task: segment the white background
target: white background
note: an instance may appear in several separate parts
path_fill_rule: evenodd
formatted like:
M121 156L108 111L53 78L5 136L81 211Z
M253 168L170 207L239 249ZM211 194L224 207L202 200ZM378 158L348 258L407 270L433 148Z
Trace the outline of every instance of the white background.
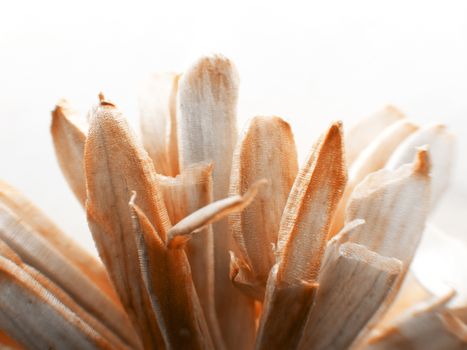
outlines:
M467 236L467 227L461 220L466 214L467 182L462 175L467 173L466 159L467 145L467 1L319 1L287 2L193 1L101 2L103 1L0 1L0 177L19 188L29 196L69 233L89 248L93 247L82 210L68 189L57 166L49 134L50 112L59 98L66 97L84 112L96 101L98 92L102 90L121 107L135 126L137 119L137 86L150 72L168 70L181 71L202 54L217 52L225 54L235 62L241 75L239 118L240 127L254 114L277 114L291 121L302 158L318 133L333 119L342 119L347 126L358 118L365 116L389 103L396 105L416 121L425 123L439 121L446 123L459 137L458 164L451 190L435 216L435 221L451 234Z

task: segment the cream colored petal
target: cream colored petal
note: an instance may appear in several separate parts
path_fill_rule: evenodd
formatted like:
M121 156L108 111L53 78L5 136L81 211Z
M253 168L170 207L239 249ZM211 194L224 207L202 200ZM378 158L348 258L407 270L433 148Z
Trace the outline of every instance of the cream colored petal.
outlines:
M161 191L163 195L171 222L175 224L185 217L202 207L212 202L212 164L201 163L185 168L180 175L174 177L170 177L158 175L157 178ZM211 225L207 227L197 234L192 236L185 246L185 250L190 264L193 281L210 330L216 350L225 348L218 324L217 316L215 311L214 290L214 257L213 234Z
M467 325L446 308L446 303L450 300L445 298L436 298L433 302L416 306L397 321L378 335L369 340L369 345L364 349L375 350L394 348L403 349L425 350L438 349L465 349L467 346Z
M242 210L250 204L254 199L260 188L268 182L264 178L252 184L248 190L242 195L237 195L219 200L205 206L197 210L183 219L171 228L168 233L168 237L167 246L170 248L177 248L182 247L194 232L201 230L207 226L231 214Z
M412 123L406 120L400 120L392 124L385 129L363 150L352 164L349 170L349 179L333 220L330 236L334 235L343 227L345 210L350 196L356 186L369 174L383 168L393 152L403 140L416 131L418 127Z
M66 101L60 101L52 113L51 133L57 159L63 174L73 192L84 208L86 197L86 188L84 174L83 158L86 135L87 130L77 122L76 112L71 109Z
M178 87L178 81L179 75L172 73L164 73L160 74L155 74L148 79L144 85L139 97L141 128L142 137L144 146L154 163L155 168L158 173L169 176L176 176L179 172L176 109L176 99Z
M386 169L394 170L403 164L410 163L415 155L418 147L428 145L432 166L430 174L432 179L431 182L431 196L432 208L433 210L444 193L449 183L455 156L455 137L448 131L444 125L437 124L435 125L429 125L422 128L413 134L400 144L386 164Z
M346 141L346 161L349 166L356 160L361 152L372 142L375 137L385 130L385 128L392 124L405 118L403 113L393 106L388 106L380 111L362 119L349 130L345 137Z
M361 218L367 223L358 227L351 234L349 240L365 246L369 249L381 255L394 257L402 261L406 270L412 259L423 232L429 207L430 185L428 151L420 149L413 164L407 164L394 171L384 169L369 175L355 189L349 201L346 213L346 222Z
M107 268L124 306L141 338L145 347L163 346L160 334L154 314L150 312L149 298L142 284L141 272L137 262L138 255L132 223L128 207L128 201L133 190L138 193L141 207L158 230L162 240L165 240L170 223L161 195L154 180L155 174L153 163L128 126L126 121L115 106L101 98L100 105L95 109L90 121L90 128L85 147L85 169L88 193L88 197L86 206L89 225L101 258Z
M131 343L135 338L134 332L124 311L110 299L85 275L68 261L67 257L48 243L45 239L30 227L25 224L8 209L0 204L0 238L25 262L35 268L65 291L79 303L85 309L110 329Z
M417 154L414 163L405 165L394 171L383 169L367 176L355 189L349 201L346 216L346 221L352 221L358 218L364 219L367 224L356 227L349 236L349 241L355 243L363 245L380 255L397 258L403 263L403 269L392 290L382 304L378 312L360 333L354 344L360 344L371 330L381 319L395 298L421 239L429 209L430 187L430 180L429 173L430 169L428 153L425 149L420 149Z
M135 205L135 193L129 204L135 232L139 259L143 276L144 285L150 297L152 309L156 313L165 343L166 349L214 349L207 324L192 281L189 263L184 250L167 248L150 222L140 208Z
M213 166L213 195L214 201L228 196L232 157L237 138L236 119L239 81L237 72L232 62L224 57L216 55L200 58L180 79L178 100L179 116L179 135L180 165L182 170L192 164L203 161L212 162ZM251 347L254 339L254 315L253 304L234 287L229 279L229 250L234 250L234 243L228 229L227 221L223 220L213 225L214 236L215 286L215 297L217 314L223 335L228 347L234 349Z
M334 123L318 141L315 145L313 151L298 175L293 186L284 211L280 226L277 252L277 262L270 274L267 284L264 305L264 310L260 321L256 345L257 349L284 348L295 348L300 340L301 331L304 325L309 309L314 302L317 286L317 278L326 245L328 232L331 219L344 188L346 180L346 174L341 123Z
M255 117L250 122L234 154L230 190L230 195L242 195L257 179L266 178L270 184L259 192L255 201L245 210L229 216L229 224L237 244L241 258L248 265L251 272L251 280L243 280L252 288L254 284L259 289L253 293L263 296L268 275L275 259L272 247L276 244L280 221L290 190L297 174L297 158L294 138L289 124L279 117Z
M359 332L375 313L390 291L402 269L402 264L399 260L382 256L370 251L363 246L352 243L344 243L340 245L334 244L328 245L328 249L318 281L319 287L314 305L311 309L305 326L299 349L348 349L350 345Z
M105 349L122 348L103 337L89 324L82 319L78 315L63 304L60 300L26 272L11 261L0 256L0 327L27 348L36 349L58 348L69 349Z
M100 261L84 249L73 239L59 229L45 214L20 192L6 183L0 180L0 201L25 224L29 226L49 244L67 258L68 262L85 275L114 301L121 308L120 300L116 293L105 268Z

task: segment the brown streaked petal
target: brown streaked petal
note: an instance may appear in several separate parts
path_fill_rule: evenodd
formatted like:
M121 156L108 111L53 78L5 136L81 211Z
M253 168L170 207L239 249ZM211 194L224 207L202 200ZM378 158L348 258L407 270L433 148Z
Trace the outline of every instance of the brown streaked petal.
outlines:
M356 160L359 155L373 140L379 134L387 127L392 124L405 118L404 114L395 107L393 106L388 106L380 111L360 120L358 123L353 126L345 136L346 142L346 161L349 166Z
M11 261L0 256L0 327L15 339L28 348L35 349L55 348L78 349L112 349L117 346L105 338L100 334L89 324L79 317L76 313L69 309L54 295L27 273Z
M178 83L179 75L174 73L162 73L155 74L148 79L143 88L139 97L141 128L142 138L144 146L154 163L154 167L159 174L170 176L176 176L179 172L178 147L177 134L176 99L178 88Z
M171 222L175 224L185 217L202 207L212 202L212 164L201 163L185 168L177 177L172 177L157 175L157 180L165 202ZM193 281L216 349L221 349L225 348L218 324L217 316L215 311L214 290L214 257L213 234L211 226L207 226L202 231L195 235L187 242L185 249L190 265Z
M313 303L316 294L318 274L325 249L330 222L344 188L346 180L346 170L345 165L341 122L332 124L325 134L316 143L310 156L298 174L285 207L280 226L277 251L277 262L270 274L267 285L263 313L260 322L256 346L260 349L268 349L276 343L280 344L280 348L293 348L297 346L309 309Z
M128 208L128 200L133 190L138 192L141 207L155 226L164 242L170 224L164 203L155 181L155 171L152 161L129 128L127 122L115 106L101 97L101 103L94 111L90 119L90 128L85 147L85 169L88 193L87 206L88 222L101 258L107 268L124 306L146 347L163 347L161 337L154 314L150 310L149 298L142 282L141 272L137 262L138 255L131 217Z
M229 224L238 247L240 256L244 263L248 265L250 274L242 273L242 284L249 284L248 290L259 288L250 296L255 295L262 300L269 272L275 261L274 253L272 247L276 244L280 221L290 190L297 174L297 158L294 138L289 124L279 117L255 117L250 122L241 140L238 144L233 159L230 189L230 195L241 195L257 180L263 178L268 180L269 186L265 187L259 192L255 201L246 209L229 217ZM239 274L236 282L241 283ZM251 280L244 279L249 275Z
M404 164L411 162L417 152L417 148L427 144L432 162L431 173L431 210L435 207L444 193L449 183L451 175L452 167L454 162L455 138L447 129L444 125L437 124L426 126L414 133L400 144L386 164L386 168L390 170L394 170Z
M168 249L148 219L139 207L135 205L135 192L129 202L138 249L138 256L141 266L144 284L150 298L152 309L157 317L167 349L212 349L213 345L207 324L192 281L189 262L183 249Z
M191 237L192 233L201 230L208 225L220 220L228 215L242 210L246 207L253 201L261 186L266 185L268 180L262 179L252 184L248 190L242 195L237 195L222 199L209 204L197 210L180 221L169 230L168 235L167 246L170 248L178 248L184 245Z
M360 331L378 309L381 303L388 294L402 269L402 264L399 260L382 256L370 251L363 246L352 243L343 243L342 245L330 244L318 280L319 285L314 306L312 307L303 331L303 335L298 349L347 349Z
M343 227L345 210L349 198L354 189L367 175L384 167L394 150L398 147L401 142L418 129L418 126L406 120L401 120L390 125L383 131L363 150L362 150L357 158L352 164L349 170L349 178L344 193L334 216L330 234L330 238L335 234Z
M277 261L279 265L278 274L279 280L292 284L296 281L304 280L311 283L316 281L325 247L329 228L332 217L343 192L347 178L344 155L342 132L342 124L338 122L331 125L327 132L319 139L305 165L300 169L289 196L282 218L278 237L277 252Z
M79 124L77 120L76 112L72 110L66 101L62 100L56 106L52 114L51 133L57 159L63 174L74 194L84 208L85 204L86 196L86 187L84 173L83 157L84 153L84 146L86 138L86 130L85 126Z
M232 157L237 138L236 119L239 80L237 72L232 62L226 58L218 55L208 57L204 57L199 60L180 78L179 91L179 133L180 165L182 169L194 163L205 161L213 162L213 195L214 201L228 196ZM214 237L215 285L215 298L217 314L223 335L228 347L234 349L251 347L254 341L254 314L253 303L234 287L229 279L229 250L234 250L234 243L229 231L226 219L213 225Z
M417 305L388 327L378 335L370 339L366 348L370 350L379 350L391 348L420 350L435 349L465 349L467 346L467 325L450 310L445 306L449 301L452 294L441 298L437 297L431 302Z
M26 263L35 268L65 291L86 310L114 332L120 335L130 343L135 339L135 335L127 316L122 309L120 304L116 304L77 268L68 261L67 257L50 244L40 235L30 227L26 225L6 207L0 204L0 238Z
M104 292L121 308L120 300L116 293L105 268L100 261L83 248L70 237L59 229L45 214L20 192L8 184L0 180L0 203L2 203L25 224L29 226L46 241L50 245L65 256L68 262L83 273L85 275Z

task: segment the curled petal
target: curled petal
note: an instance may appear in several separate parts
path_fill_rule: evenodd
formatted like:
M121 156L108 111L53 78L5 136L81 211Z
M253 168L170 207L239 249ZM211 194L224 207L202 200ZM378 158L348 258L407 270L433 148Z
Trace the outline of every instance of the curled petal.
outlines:
M243 196L237 195L216 201L201 208L183 219L171 228L168 233L168 237L167 246L170 248L177 248L185 244L187 240L191 238L192 233L201 230L208 225L222 219L228 215L242 210L252 202L258 192L259 188L267 183L266 179L262 179L253 184Z

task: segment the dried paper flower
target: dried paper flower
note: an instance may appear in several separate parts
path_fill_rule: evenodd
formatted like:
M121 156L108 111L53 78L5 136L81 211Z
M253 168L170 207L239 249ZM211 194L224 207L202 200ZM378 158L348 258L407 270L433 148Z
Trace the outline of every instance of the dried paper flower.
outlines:
M467 270L456 270L467 249L454 243L441 232L428 226L421 253L416 256L413 272L409 269L432 211L447 186L454 145L453 138L442 125L420 126L409 121L394 107L389 107L359 122L346 134L341 122L333 122L314 144L304 164L299 168L292 129L283 118L260 116L253 118L237 141L236 119L239 79L233 63L219 55L202 58L183 74L168 73L151 76L140 95L142 140L132 132L117 106L102 96L84 124L64 100L52 112L52 136L58 161L69 186L84 208L101 261L83 250L22 195L6 183L0 181L0 343L7 348L116 349L390 349L395 348L442 349L467 348L467 290L462 279ZM438 264L451 273L445 278L441 268L427 274L426 261L438 258L433 243L439 241L443 255L455 250L454 259ZM454 289L439 286L443 277Z

